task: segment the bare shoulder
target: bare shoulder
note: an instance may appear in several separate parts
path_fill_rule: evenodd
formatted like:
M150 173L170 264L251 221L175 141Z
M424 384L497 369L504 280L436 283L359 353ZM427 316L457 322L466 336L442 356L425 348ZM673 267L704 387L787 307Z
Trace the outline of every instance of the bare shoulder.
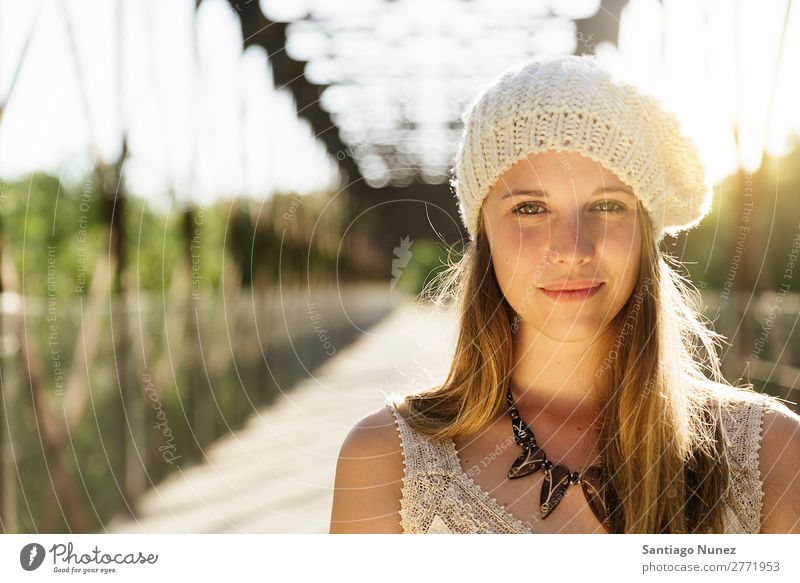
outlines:
M331 518L330 533L402 533L399 511L404 471L402 446L393 413L387 405L360 419L350 430L341 447L337 462Z
M763 484L762 533L800 533L800 416L781 403L770 402L763 415L762 436L759 460L759 467Z

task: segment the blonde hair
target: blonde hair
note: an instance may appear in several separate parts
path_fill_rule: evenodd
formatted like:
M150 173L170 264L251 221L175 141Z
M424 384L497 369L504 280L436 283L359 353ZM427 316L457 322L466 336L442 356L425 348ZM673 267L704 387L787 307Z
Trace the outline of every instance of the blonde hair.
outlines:
M752 385L733 387L723 379L716 344L723 337L710 329L702 315L700 293L667 262L674 259L660 250L651 231L644 227L639 275L634 291L599 342L598 353L605 355L593 393L600 410L599 435L607 482L604 495L611 514L611 531L618 533L723 533L724 499L736 504L730 493L731 468L722 424L718 422L723 395L733 395L739 391L754 392ZM422 298L456 306L460 320L455 353L447 378L442 385L404 398L397 406L413 429L443 440L479 432L507 409L506 394L513 366L512 332L517 314L504 297L495 278L489 245L480 220L476 240L468 243L461 258L438 276L423 291ZM650 225L646 211L637 204L641 225Z

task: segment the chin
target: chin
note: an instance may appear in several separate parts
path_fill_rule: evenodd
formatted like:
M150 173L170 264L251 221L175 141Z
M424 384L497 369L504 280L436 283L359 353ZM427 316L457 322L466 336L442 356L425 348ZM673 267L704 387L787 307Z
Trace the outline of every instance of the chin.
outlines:
M543 335L555 341L568 342L590 341L598 332L602 328L602 324L599 322L581 323L573 321L557 321L552 319L545 325L537 326L533 324L532 328L535 332Z

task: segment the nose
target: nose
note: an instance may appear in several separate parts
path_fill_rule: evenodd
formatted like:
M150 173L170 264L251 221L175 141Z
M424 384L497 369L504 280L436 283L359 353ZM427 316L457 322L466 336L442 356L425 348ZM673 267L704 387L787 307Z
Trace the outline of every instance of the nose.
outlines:
M575 217L551 222L547 250L547 255L550 261L555 264L568 264L573 263L581 265L591 262L595 252L595 246L590 234L586 228L581 225L579 218Z

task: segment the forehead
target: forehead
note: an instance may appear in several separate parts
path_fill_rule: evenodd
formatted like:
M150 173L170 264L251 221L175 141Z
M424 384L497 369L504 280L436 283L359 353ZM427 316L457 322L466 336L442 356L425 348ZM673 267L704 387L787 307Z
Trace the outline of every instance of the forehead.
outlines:
M633 194L632 190L612 172L596 161L573 152L549 151L548 152L532 154L518 161L500 176L490 190L490 194L497 193L503 195L513 191L545 190L556 187L564 183L579 185L583 191L587 186L596 187L605 187L606 190L618 187Z

